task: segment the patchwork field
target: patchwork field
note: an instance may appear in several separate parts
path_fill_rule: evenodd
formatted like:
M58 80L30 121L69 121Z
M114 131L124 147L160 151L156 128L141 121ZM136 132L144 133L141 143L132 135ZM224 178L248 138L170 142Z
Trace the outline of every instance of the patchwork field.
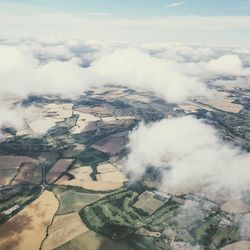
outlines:
M75 159L60 159L54 164L47 174L46 179L48 183L52 183L53 182L60 177L61 174L66 171L69 166L71 165L74 160Z
M67 172L74 176L74 178L73 179L68 177L69 176L63 176L55 183L59 185L74 186L81 186L87 181L91 181L92 179L90 175L93 171L91 167L87 166L82 166L84 167L74 168Z
M42 250L50 250L60 246L67 242L88 231L90 230L82 223L82 222L78 214L76 213L71 213L73 214L62 215L58 215L54 217L53 223L49 228L48 232L48 236L45 240L42 245Z
M42 242L46 235L46 230L58 208L58 202L53 193L48 191L44 191L40 197L32 203L26 207L20 212L9 220L0 226L0 249L7 250L16 250L39 249Z

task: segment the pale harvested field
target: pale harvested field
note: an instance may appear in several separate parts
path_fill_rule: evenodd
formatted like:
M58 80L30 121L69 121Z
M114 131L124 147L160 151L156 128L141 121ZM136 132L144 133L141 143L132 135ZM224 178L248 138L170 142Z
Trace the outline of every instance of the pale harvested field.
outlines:
M49 182L47 183L51 183L57 179L62 173L66 171L69 166L71 165L74 160L72 159L60 159L54 164L47 174L46 179Z
M135 118L131 116L111 116L109 117L102 117L102 121L107 122L118 120L124 121L127 120L131 120Z
M87 166L83 167L75 168L69 171L69 173L73 175L76 179L83 180L91 180L90 174L93 172L92 168L90 166Z
M247 204L239 200L231 200L226 202L221 205L221 210L222 210L229 213L245 213L250 212L250 206Z
M86 106L82 107L75 108L76 111L83 113L91 113L103 115L108 115L113 113L115 111L107 107L98 106L96 107L84 107Z
M54 216L53 224L49 227L48 235L49 233L49 235L43 243L42 248L42 250L50 250L60 246L80 235L90 230L82 223L82 222L78 214L79 213L70 213L72 214Z
M44 191L42 195L36 200L32 203L26 207L16 215L6 222L0 226L0 249L5 250L29 250L27 249L38 250L42 242L46 235L46 230L52 221L53 217L57 210L59 205L57 200L51 191Z
M98 121L100 121L100 118L88 113L84 113L76 111L74 111L74 114L79 115L78 119L75 126L70 130L71 133L76 134L77 134L90 131L97 129L95 122Z
M72 109L73 105L72 103L66 104L57 104L51 103L53 104L48 104L42 107L46 109L48 115L53 117L59 120L63 120L72 116Z
M61 181L60 183L56 183L62 185L76 186L84 188L89 190L98 191L108 191L115 190L123 186L123 183L108 182L98 181L81 181L77 179L72 179L74 180Z
M16 132L16 136L18 136L29 135L33 133L33 130L29 127L30 128L26 127L21 129L17 131Z
M113 172L108 172L100 174L97 174L96 176L98 181L108 182L123 183L127 181L128 181L127 177L122 173L119 171L111 171Z
M103 173L115 171L117 171L117 168L116 167L109 163L105 163L103 164L99 164L97 167L97 171L102 174Z
M72 109L73 105L74 104L56 104L52 103L54 104L48 104L42 107L41 112L42 110L42 114L39 119L36 120L29 123L29 127L35 135L36 134L41 134L46 132L51 128L55 126L57 122L62 122L67 118L71 117L73 113Z
M152 100L148 97L139 95L134 94L136 95L129 95L124 97L129 100L137 101L145 103L148 103Z
M112 89L114 90L109 89L109 91L107 88L107 90L95 92L95 94L93 94L89 97L93 98L102 99L106 99L113 100L118 98L121 97L125 96L127 94L124 91L124 89Z
M48 130L56 125L56 122L58 122L60 121L55 119L56 118L50 117L42 117L42 118L33 122L29 123L29 126L33 133L36 134L42 134L48 131ZM61 121L63 121L64 120L59 120Z
M92 131L97 129L97 126L95 122L83 121L78 121L76 125L77 126L75 126L69 131L73 134L78 134L86 132Z
M160 232L153 232L146 229L142 227L143 228L139 228L136 232L136 234L137 234L148 237L153 237L158 238L162 235L161 234Z
M226 112L236 113L240 112L243 108L243 106L239 104L232 103L228 100L210 100L205 103L217 109L222 110Z
M181 105L178 105L179 107L185 111L185 113L189 113L192 112L190 113L196 112L199 108L200 107L190 104L185 104Z
M34 134L42 134L48 131L48 130L56 125L57 120L54 119L56 118L50 117L42 117L42 118L33 122L29 123L29 126Z
M227 92L220 92L222 91L218 92L216 97L211 99L202 98L200 101L205 104L209 105L214 108L225 111L226 112L236 113L240 112L243 108L243 106L239 104L233 103L235 99L229 95L231 94Z
M92 122L99 121L100 119L100 118L93 115L89 113L85 113L76 111L74 111L74 114L79 115L78 121L87 121L91 122L92 120Z
M234 243L226 246L220 249L223 250L250 250L250 241L241 241Z
M92 179L90 175L93 171L91 167L87 166L83 167L75 168L69 171L69 173L73 175L75 177L74 179L70 179L66 176L62 176L56 183L56 184L61 185L77 186L81 186L87 181L91 181Z

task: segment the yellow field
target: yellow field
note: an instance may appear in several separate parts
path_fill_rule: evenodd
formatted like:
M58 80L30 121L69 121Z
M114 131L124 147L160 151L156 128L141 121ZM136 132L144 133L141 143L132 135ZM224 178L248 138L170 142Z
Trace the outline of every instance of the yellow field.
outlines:
M75 177L74 179L70 179L66 176L61 177L61 178L55 183L59 185L72 186L76 186L95 191L105 191L114 190L119 188L123 186L123 183L127 181L127 177L110 164L104 164L98 166L98 170L105 173L99 174L96 175L97 179L97 181L93 181L90 175L93 171L91 167L87 166L83 167L75 168L69 171L69 173L73 175ZM115 169L116 171L109 172L105 172L106 171L110 170L114 170Z
M84 188L89 190L98 191L108 191L115 190L123 186L123 183L108 182L98 181L81 181L78 179L74 179L69 181L68 180L65 182L60 182L60 185L65 185L76 186Z
M59 179L56 183L56 184L61 185L80 186L84 183L84 182L89 181L93 180L92 179L90 175L92 172L93 171L91 167L87 166L83 167L75 168L69 171L69 173L73 175L76 178L69 180L70 179L66 176L64 176Z
M90 114L86 113L78 112L79 111L74 111L74 114L79 115L78 119L75 126L69 131L74 134L78 134L84 132L95 130L96 128L95 122L100 120L100 118Z
M115 171L117 171L117 168L116 167L109 163L105 163L103 164L99 164L97 167L97 171L102 174L103 173Z
M91 179L90 175L93 171L91 167L90 166L87 166L83 167L75 168L69 171L69 173L73 175L76 178L80 180L89 180Z
M42 242L46 235L46 229L50 224L58 208L59 204L53 193L48 191L44 191L40 197L32 203L26 207L20 212L9 220L0 226L0 249L5 250L29 250L27 249L38 250Z
M86 232L90 230L82 223L82 222L78 214L76 213L70 213L72 214L63 215L59 215L55 217L52 225L49 229L48 233L49 235L43 243L42 248L42 250L48 250L53 249L62 245L65 243Z
M159 232L153 232L146 229L142 227L143 228L139 228L136 232L136 234L137 234L148 237L152 237L157 238L161 237L161 233Z
M111 171L113 172L108 172L96 175L98 181L108 182L123 183L127 181L128 181L127 177L122 173L119 171Z

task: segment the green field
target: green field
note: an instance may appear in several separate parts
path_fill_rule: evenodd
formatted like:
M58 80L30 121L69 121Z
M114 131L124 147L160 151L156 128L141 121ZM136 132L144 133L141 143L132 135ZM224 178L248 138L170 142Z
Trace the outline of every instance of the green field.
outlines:
M85 250L91 250L95 249L102 250L108 250L106 249L113 250L131 250L135 249L126 244L122 242L113 241L101 235L91 231L88 232L83 234L55 249L60 250L78 249Z
M59 201L60 205L58 212L58 214L62 214L79 211L82 208L100 199L106 195L104 194L94 194L90 193L78 192L73 189L71 189L60 187L55 187L54 186L53 191Z

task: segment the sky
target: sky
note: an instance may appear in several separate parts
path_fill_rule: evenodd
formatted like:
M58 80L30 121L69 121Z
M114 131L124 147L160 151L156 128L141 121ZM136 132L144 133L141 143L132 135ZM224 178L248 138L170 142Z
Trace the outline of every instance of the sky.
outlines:
M31 5L44 8L51 10L88 13L105 13L116 17L133 18L155 17L171 15L184 16L190 15L209 16L228 16L250 15L250 0L128 0L124 1L110 0L93 0L89 1L85 0L26 0L23 1L17 0L1 0L0 3L13 3L18 5L23 4Z
M1 37L43 37L76 38L86 40L109 41L117 41L139 43L174 43L225 46L249 47L250 41L250 0L197 0L128 0L124 1L106 0L93 0L89 1L71 0L28 0L24 1L10 0L0 0L0 23Z

